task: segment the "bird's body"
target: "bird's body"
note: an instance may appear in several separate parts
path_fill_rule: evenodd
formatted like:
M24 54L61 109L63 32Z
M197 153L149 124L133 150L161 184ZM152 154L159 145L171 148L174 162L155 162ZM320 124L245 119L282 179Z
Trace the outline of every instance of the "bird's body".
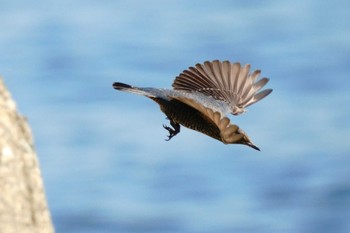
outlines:
M226 144L245 144L255 149L260 150L250 140L246 134L237 126L231 123L227 116L229 113L236 115L243 113L246 107L258 101L271 93L272 89L269 89L258 92L269 80L264 78L255 83L255 81L260 72L259 70L249 74L250 65L241 67L239 63L231 63L227 61L221 62L217 60L211 62L205 62L182 72L175 80L173 84L174 89L142 88L134 87L127 84L117 82L112 85L115 89L143 95L153 100L160 105L160 108L168 118L173 129L164 125L169 132L168 141L180 131L180 125L201 132Z

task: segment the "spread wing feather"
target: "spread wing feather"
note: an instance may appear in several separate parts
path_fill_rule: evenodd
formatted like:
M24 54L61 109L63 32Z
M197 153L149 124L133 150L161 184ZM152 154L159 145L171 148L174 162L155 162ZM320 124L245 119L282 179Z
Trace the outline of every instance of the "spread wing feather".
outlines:
M268 89L259 92L267 83L270 80L267 78L263 78L258 81L256 81L261 72L260 69L250 73L250 65L248 64L242 67L239 63L231 63L228 61L222 61L215 60L211 62L207 61L202 64L199 64L184 71L174 80L173 87L176 90L182 90L190 92L199 92L212 97L215 99L227 102L231 107L233 114L238 114L244 111L244 108L255 103L270 94L272 90Z

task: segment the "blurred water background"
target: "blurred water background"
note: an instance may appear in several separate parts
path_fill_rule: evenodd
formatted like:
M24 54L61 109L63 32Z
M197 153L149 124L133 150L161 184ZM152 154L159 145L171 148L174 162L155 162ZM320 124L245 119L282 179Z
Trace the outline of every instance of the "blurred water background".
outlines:
M240 232L318 232L350 232L350 90L350 1L344 0L327 1L309 0L279 1L211 1L161 0L132 1L43 1L19 1L1 1L0 16L0 72L23 114L27 116L32 127L43 173L49 204L57 233L138 232L179 232L183 233ZM181 133L168 142L164 141L167 133L161 125L168 122L155 103L145 98L114 91L111 85L116 80L140 86L170 87L175 76L188 67L200 62L215 59L252 64L252 69L262 69L262 75L271 78L268 86L274 89L273 93L261 102L250 107L245 115L232 118L263 151L258 152L248 147L237 145L225 145L204 135L183 128Z

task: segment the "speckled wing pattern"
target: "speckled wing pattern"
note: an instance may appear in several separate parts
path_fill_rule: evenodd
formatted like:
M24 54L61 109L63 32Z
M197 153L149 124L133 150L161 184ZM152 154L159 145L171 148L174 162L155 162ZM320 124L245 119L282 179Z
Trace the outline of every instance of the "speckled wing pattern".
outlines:
M173 85L174 90L181 90L191 92L199 92L218 100L224 101L228 103L232 109L231 113L235 115L244 112L244 108L255 103L270 94L272 90L271 89L267 89L260 91L268 82L269 78L263 78L258 81L256 81L261 71L259 70L249 73L250 69L250 65L248 64L242 67L239 63L231 63L228 61L222 61L215 60L211 62L207 61L202 64L198 64L184 71L174 80Z

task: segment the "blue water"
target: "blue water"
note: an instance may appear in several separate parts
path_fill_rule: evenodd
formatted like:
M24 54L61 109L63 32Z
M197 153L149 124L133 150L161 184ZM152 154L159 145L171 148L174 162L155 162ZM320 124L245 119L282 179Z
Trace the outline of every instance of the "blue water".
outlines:
M350 76L350 2L346 0L327 1L307 0L281 1L184 1L47 1L3 1L0 10L0 71L22 114L27 116L32 127L54 225L57 233L133 232L179 232L183 233L250 232L303 232L307 233L350 232ZM115 80L141 86L170 87L175 76L188 67L200 62L213 59L229 60L252 64L252 69L262 69L262 75L271 78L268 86L275 90L270 96L249 108L249 112L233 119L263 151L258 152L248 147L236 145L225 145L204 135L183 128L180 134L168 142L164 141L167 134L161 124L168 123L156 104L144 98L114 91L111 85Z

